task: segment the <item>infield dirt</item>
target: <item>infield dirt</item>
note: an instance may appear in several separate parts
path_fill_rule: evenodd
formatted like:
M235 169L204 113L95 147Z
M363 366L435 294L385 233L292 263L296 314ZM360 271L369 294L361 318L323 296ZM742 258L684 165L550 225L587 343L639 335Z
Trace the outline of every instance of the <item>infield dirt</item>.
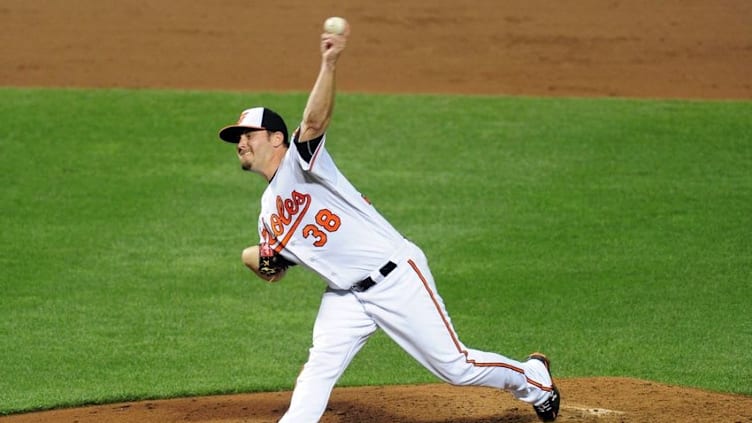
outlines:
M4 0L0 6L0 82L2 86L172 88L256 91L307 91L318 67L317 37L326 16L346 16L354 31L337 76L340 92L392 92L552 96L607 96L661 98L752 99L752 2L745 0L582 0L562 2L535 0L399 1L305 1L255 2L228 0L193 2L165 0L106 2L94 0ZM752 422L752 397L722 394L626 378L572 378L558 380L564 398L560 422ZM483 388L462 388L432 383L431 385L337 388L322 422L447 422L464 423L537 421L531 409L502 392ZM281 392L125 403L0 417L2 423L41 422L274 422L287 408L290 392Z

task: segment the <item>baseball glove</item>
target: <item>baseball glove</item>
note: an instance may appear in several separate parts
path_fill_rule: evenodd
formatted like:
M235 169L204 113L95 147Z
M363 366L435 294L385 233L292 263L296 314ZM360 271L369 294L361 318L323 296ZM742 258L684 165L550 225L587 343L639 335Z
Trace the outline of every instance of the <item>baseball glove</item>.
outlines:
M259 273L267 277L272 277L278 275L288 269L293 264L277 253L265 243L259 245Z

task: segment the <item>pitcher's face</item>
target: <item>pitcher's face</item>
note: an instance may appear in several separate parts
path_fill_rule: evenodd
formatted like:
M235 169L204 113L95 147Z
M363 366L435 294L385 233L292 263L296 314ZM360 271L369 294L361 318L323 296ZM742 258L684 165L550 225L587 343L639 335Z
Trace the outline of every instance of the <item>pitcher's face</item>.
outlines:
M249 130L241 135L237 147L237 153L242 169L248 171L259 171L263 168L265 161L271 157L272 148L270 132L264 130Z

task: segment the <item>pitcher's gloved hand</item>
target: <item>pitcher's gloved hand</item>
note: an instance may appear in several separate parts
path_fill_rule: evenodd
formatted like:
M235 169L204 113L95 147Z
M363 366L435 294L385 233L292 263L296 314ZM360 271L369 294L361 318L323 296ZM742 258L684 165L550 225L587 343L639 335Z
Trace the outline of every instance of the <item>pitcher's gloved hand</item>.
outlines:
M259 273L265 276L270 277L275 276L282 273L290 267L291 263L276 252L265 243L261 243L259 246Z

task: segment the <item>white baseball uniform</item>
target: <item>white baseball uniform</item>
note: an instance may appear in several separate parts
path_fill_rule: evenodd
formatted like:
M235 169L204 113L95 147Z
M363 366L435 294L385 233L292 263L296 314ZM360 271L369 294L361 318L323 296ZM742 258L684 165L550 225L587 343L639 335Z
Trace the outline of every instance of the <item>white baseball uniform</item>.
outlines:
M308 359L297 379L290 406L280 422L317 422L323 414L333 387L353 358L373 333L380 328L409 354L439 378L451 384L485 386L508 390L518 399L533 404L542 403L552 390L552 381L544 364L537 360L518 362L498 354L469 349L461 343L436 287L425 257L420 249L401 235L353 186L338 169L325 147L325 135L314 141L298 144L294 134L290 147L262 197L259 231L261 239L289 261L313 270L327 282L313 331L313 342Z

